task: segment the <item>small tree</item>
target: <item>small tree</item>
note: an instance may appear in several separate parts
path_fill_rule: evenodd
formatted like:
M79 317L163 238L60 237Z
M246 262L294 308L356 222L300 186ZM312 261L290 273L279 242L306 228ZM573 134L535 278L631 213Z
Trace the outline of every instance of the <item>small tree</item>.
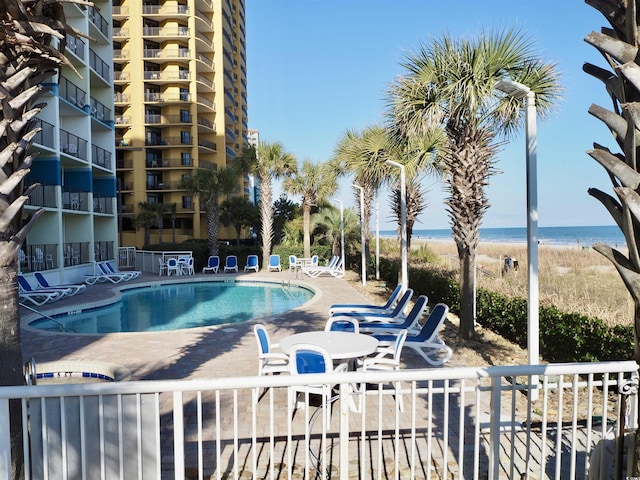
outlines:
M259 218L259 212L257 207L252 204L249 200L243 197L233 197L224 201L221 205L221 209L220 220L224 226L233 226L236 234L236 245L240 246L240 239L242 228L254 226Z
M139 202L139 212L136 216L134 221L136 228L140 228L144 229L144 246L150 246L150 231L151 227L157 226L159 222L159 218L161 218L157 204L146 202Z

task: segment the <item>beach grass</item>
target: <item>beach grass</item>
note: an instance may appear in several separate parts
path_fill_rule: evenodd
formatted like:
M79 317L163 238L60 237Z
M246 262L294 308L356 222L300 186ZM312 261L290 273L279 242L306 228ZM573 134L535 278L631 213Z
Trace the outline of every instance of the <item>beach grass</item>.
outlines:
M615 269L608 260L591 248L574 246L539 245L539 296L541 304L553 305L565 312L573 312L599 318L609 325L633 325L634 306L632 299ZM478 287L507 296L527 297L527 251L526 244L514 243L505 244L499 243L481 242L478 249L477 265L490 275L477 274ZM454 241L430 240L419 240L412 241L411 254L411 262L434 261L447 268L458 269L457 250ZM517 272L512 268L505 274L503 270L505 255L518 260L519 267ZM397 242L393 241L385 247L398 251Z

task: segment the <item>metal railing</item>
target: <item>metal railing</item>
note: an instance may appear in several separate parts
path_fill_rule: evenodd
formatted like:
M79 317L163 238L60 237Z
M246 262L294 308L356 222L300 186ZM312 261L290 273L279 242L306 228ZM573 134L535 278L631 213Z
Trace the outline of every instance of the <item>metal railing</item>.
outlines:
M414 369L401 371L253 377L230 377L201 380L178 380L2 387L0 396L0 476L10 478L11 456L9 425L9 401L21 400L24 457L27 461L26 478L80 479L82 472L102 472L102 478L129 478L122 472L135 472L132 477L139 478L187 478L338 478L343 479L404 478L553 478L572 479L589 477L605 478L614 473L623 479L632 458L630 438L637 425L637 365L633 362L605 362L595 363L464 368ZM299 397L308 407L296 410L289 386L320 386L324 388L319 407L313 407L313 399L307 390ZM539 376L539 401L531 403L531 377Z

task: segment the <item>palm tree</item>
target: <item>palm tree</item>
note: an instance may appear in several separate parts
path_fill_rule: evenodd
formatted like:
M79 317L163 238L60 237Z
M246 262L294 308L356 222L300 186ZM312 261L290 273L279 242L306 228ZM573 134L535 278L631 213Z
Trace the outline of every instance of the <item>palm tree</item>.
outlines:
M238 196L226 199L221 205L220 210L220 217L221 223L225 226L233 225L236 235L236 245L239 246L241 233L243 227L254 226L259 217L259 213L257 207L252 204L247 198Z
M274 233L273 224L274 213L273 200L273 191L272 180L288 176L297 170L297 161L294 155L286 151L279 142L271 143L260 141L255 159L249 170L256 175L260 184L260 197L259 202L261 221L262 253L263 255L262 263L263 267L268 264L271 251Z
M449 195L446 201L461 268L460 285L460 332L464 339L474 338L475 286L475 262L481 222L489 204L485 189L490 177L497 172L494 167L497 148L496 135L509 136L519 128L524 120L519 99L499 93L494 86L501 79L507 77L526 85L536 94L538 112L542 117L548 113L559 95L558 74L553 64L544 62L535 55L531 44L520 32L508 30L503 32L484 34L474 39L464 38L458 39L446 34L440 39L434 39L406 57L402 65L407 72L395 81L390 90L390 103L394 124L401 134L409 138L439 124L444 129L447 140L439 152L446 172Z
M389 167L385 164L385 160L389 159L389 151L393 146L390 138L385 129L379 126L371 126L364 129L361 133L351 130L347 130L340 140L335 150L332 164L337 174L353 173L354 180L363 190L363 206L364 214L361 220L364 226L365 240L365 258L369 258L370 221L373 201L378 192L379 187L385 180L389 174ZM357 204L359 202L359 191L358 196Z
M342 224L339 210L334 207L324 207L311 216L311 226L312 230L320 230L321 234L332 247L332 255L341 256L341 248ZM345 245L345 251L349 251L348 246L358 241L360 237L360 231L358 227L358 216L353 208L348 208L343 210L344 231Z
M218 255L218 242L219 220L220 209L219 208L219 196L229 196L237 190L238 186L238 181L237 172L229 168L218 170L211 168L199 168L193 171L193 175L185 179L181 184L181 188L185 190L189 195L199 197L206 209L207 231L209 254L213 256Z
M305 160L300 170L291 176L285 178L283 185L283 189L289 193L295 195L300 195L302 198L303 222L303 248L305 257L310 257L310 250L311 212L312 206L325 201L337 191L337 177L334 170L326 164L315 164L308 160Z
M31 2L23 2L19 0L4 0L0 7L0 101L0 157L2 166L0 202L0 275L3 280L0 295L2 314L0 322L0 336L2 344L0 350L0 386L24 384L21 345L19 305L17 280L18 266L18 252L34 223L44 210L37 210L26 223L22 221L22 208L36 184L24 191L23 179L29 172L34 157L26 152L40 130L37 116L47 105L37 100L48 91L38 85L50 80L64 64L76 71L64 55L66 34L76 35L75 31L66 24L62 2L55 0L35 0ZM12 478L19 478L23 473L21 411L19 404L11 403L10 420L11 436Z
M136 216L134 221L136 228L144 228L144 245L145 247L150 245L150 231L151 227L156 226L161 222L161 218L159 205L155 203L143 202L139 202L139 212Z
M596 244L593 248L612 262L634 301L634 328L635 360L640 363L640 236L637 229L640 224L640 195L638 191L640 168L637 159L640 152L637 141L637 132L640 127L640 118L636 99L640 98L640 88L637 73L640 69L640 61L636 54L638 25L637 2L586 2L601 13L610 23L610 27L591 32L585 40L599 51L607 61L608 69L587 63L583 68L590 75L602 81L612 100L612 110L593 104L589 109L589 113L602 121L613 135L617 149L615 153L606 147L597 143L587 153L603 167L611 180L613 195L596 188L589 188L588 193L599 201L608 211L626 238L627 254L606 244ZM640 430L636 429L632 476L640 476Z

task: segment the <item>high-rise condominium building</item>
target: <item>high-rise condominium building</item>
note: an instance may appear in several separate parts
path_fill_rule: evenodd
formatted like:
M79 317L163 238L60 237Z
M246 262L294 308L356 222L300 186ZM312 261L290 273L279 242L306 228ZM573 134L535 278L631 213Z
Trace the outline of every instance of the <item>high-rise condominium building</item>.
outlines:
M28 277L30 272L42 271L52 283L83 281L83 274L92 272L94 261L113 260L117 258L117 224L113 100L113 84L111 22L111 6L109 0L95 0L93 8L66 2L64 8L67 23L79 31L88 34L91 39L67 36L65 54L73 66L63 66L58 74L42 83L47 92L41 99L48 104L37 116L41 130L31 148L31 152L37 155L25 180L25 186L33 186L29 201L22 211L26 218L42 208L45 212L39 216L19 253L19 270Z
M233 162L247 142L247 91L244 0L113 0L113 44L117 181L120 198L122 245L142 247L144 230L136 227L136 216L141 210L140 204L165 204L164 228L151 230L151 242L206 238L205 212L198 197L192 197L181 188L181 182L198 167L224 168ZM237 185L248 197L248 184L239 176ZM161 230L165 236L158 239Z

